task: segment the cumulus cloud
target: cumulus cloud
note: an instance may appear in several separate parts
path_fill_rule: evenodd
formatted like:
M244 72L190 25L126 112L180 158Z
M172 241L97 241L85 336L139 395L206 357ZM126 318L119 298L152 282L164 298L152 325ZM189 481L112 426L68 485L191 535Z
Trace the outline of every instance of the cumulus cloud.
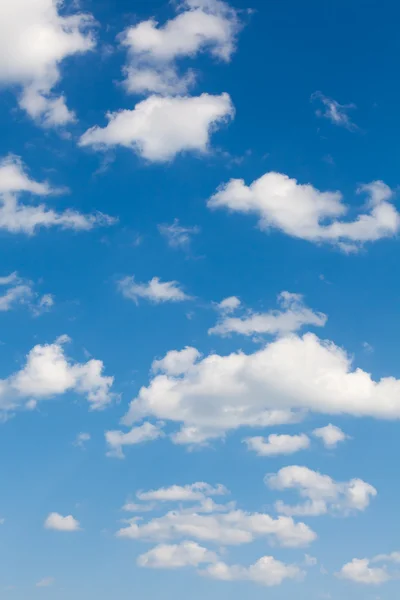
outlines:
M160 233L166 240L168 244L171 248L178 249L176 248L186 249L189 247L191 240L192 236L198 234L200 230L199 227L195 226L189 227L181 226L178 219L175 219L172 224L162 224L158 225L158 229Z
M102 361L93 359L83 363L74 362L65 355L63 346L68 340L68 336L62 336L51 344L39 344L32 348L26 358L26 362L23 368L5 379L0 380L0 411L5 414L22 408L33 408L37 402L61 395L69 391L84 395L87 399L92 410L102 409L113 400L114 395L110 390L113 383L113 377L103 375L104 366Z
M393 577L388 571L386 567L371 567L369 559L355 559L344 565L336 575L341 578L355 582L370 585L378 585L386 582L393 578Z
M321 327L325 325L327 318L323 313L316 313L304 305L303 298L300 294L295 294L285 291L278 295L278 304L282 310L273 310L263 313L249 313L242 317L233 317L226 314L238 308L237 299L236 297L225 299L223 306L218 305L222 313L222 317L214 328L209 329L208 333L225 336L234 333L240 334L248 336L256 334L261 334L280 335L297 331L306 325L317 326Z
M140 444L158 439L164 435L162 428L162 423L158 423L155 425L149 422L144 422L141 426L132 428L129 432L125 433L119 430L107 431L105 434L106 442L109 448L107 455L113 457L120 458L124 458L123 447Z
M209 496L222 495L228 493L225 487L220 484L214 487L207 483L203 482L196 482L196 483L183 486L175 485L170 487L153 490L146 492L141 491L137 493L138 499L142 501L173 502L190 502L202 500Z
M232 179L218 190L208 201L208 206L213 209L223 208L244 214L254 214L258 219L258 224L261 230L277 229L290 236L313 242L335 244L346 252L355 252L362 244L397 235L400 225L400 216L390 200L393 198L393 192L382 180L359 186L356 193L365 193L368 197L367 207L353 220L343 220L350 207L344 203L341 192L322 192L309 184L301 184L285 175L277 172L269 172L256 180L248 187L242 179Z
M264 556L248 567L244 567L240 565L228 565L223 562L218 562L210 565L204 570L200 572L215 579L226 581L233 581L242 580L249 581L269 587L279 585L286 579L299 579L303 577L305 573L296 565L289 565L277 560L271 556Z
M313 435L318 438L322 440L323 444L330 449L335 448L339 443L344 441L349 438L340 428L329 423L326 427L318 428L313 431Z
M217 562L217 555L196 543L191 541L185 541L178 544L171 545L165 544L158 545L146 553L138 557L137 564L142 567L172 569L186 567L197 567L201 564Z
M133 110L122 110L118 112L107 114L108 124L103 128L95 126L85 132L79 142L80 146L91 146L100 150L117 146L122 146L130 149L149 161L154 162L168 162L175 158L177 154L184 152L206 153L209 148L209 142L211 134L218 126L232 118L234 114L234 108L229 95L225 93L218 96L213 96L205 93L197 97L164 97L153 95L137 104Z
M336 482L330 477L305 467L295 465L282 468L275 474L268 475L265 480L269 488L277 490L297 490L301 498L306 499L303 503L295 505L287 505L281 501L276 502L276 509L281 513L287 515L316 516L328 513L337 513L348 514L355 511L362 511L367 508L372 498L377 495L376 488L360 479L353 479L347 482Z
M58 227L62 229L69 229L77 231L87 231L99 226L108 226L115 223L117 219L101 213L83 214L70 208L60 213L43 204L21 203L19 196L23 193L29 193L33 195L47 196L61 191L51 187L47 182L41 183L36 182L30 178L20 158L13 155L9 155L0 160L0 228L11 233L21 233L32 235L40 228Z
M193 348L189 357L187 349L183 351L185 360L179 361L179 351L173 351L173 364L179 365L175 371L169 372L168 362L169 352L159 365L159 372L152 376L148 385L141 388L137 396L131 403L123 422L127 426L146 417L175 422L182 427L173 439L179 443L203 443L240 427L263 427L291 422L299 418L307 411L323 414L345 414L359 417L366 416L383 419L400 419L400 381L391 376L375 381L368 372L353 366L351 358L332 342L320 340L315 334L308 333L302 336L293 334L273 341L253 353L235 352L225 356L213 354L203 357Z
M357 108L355 104L342 105L335 100L326 96L320 92L316 92L311 96L311 100L319 102L322 107L316 110L316 115L327 119L335 125L343 127L351 131L355 131L359 128L352 121L348 113L352 110Z
M192 299L188 295L184 293L177 281L171 281L163 282L157 277L153 277L148 283L136 283L134 276L127 276L118 282L118 288L124 297L132 300L137 304L140 299L145 299L156 304L168 302L179 302Z
M260 436L247 438L244 440L247 445L249 450L256 452L260 456L272 456L293 454L301 450L309 448L310 444L310 439L306 434L292 435L288 435L270 434L267 439Z
M237 11L221 0L181 0L175 3L177 15L161 26L154 18L146 20L126 29L120 36L121 43L128 49L128 58L124 70L125 78L125 86L128 92L142 94L152 93L163 94L184 94L196 82L196 74L191 70L180 74L177 65L177 60L185 58L193 58L200 53L207 52L216 58L228 62L235 49L237 33L241 27Z
M231 296L224 299L220 302L217 305L217 309L223 314L228 314L233 312L240 307L241 303L240 299L235 296Z
M0 83L17 88L19 95L19 105L34 119L45 126L63 125L75 119L74 113L68 109L64 95L55 93L54 89L61 79L60 65L68 57L86 52L94 48L95 43L93 32L94 20L89 14L76 13L65 16L61 14L61 3L57 0L16 0L12 2L2 2L0 8Z
M0 277L0 288L5 287L5 291L2 295L0 292L0 312L8 311L20 305L25 305L29 307L34 315L38 316L49 310L54 305L54 299L51 294L47 294L40 296L33 288L33 282L24 279L19 276L16 271L7 276Z
M58 513L54 512L49 514L46 520L44 525L46 529L50 529L60 531L67 532L80 531L80 525L78 521L74 517L70 515L64 517Z

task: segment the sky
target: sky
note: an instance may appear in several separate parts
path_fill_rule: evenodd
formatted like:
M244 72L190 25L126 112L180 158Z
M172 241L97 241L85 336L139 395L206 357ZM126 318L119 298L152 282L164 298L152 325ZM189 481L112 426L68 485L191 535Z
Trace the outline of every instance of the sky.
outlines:
M398 23L400 8L386 0L319 2L240 0L116 0L18 0L0 3L0 237L3 259L0 274L0 450L2 457L0 511L0 597L13 599L140 600L222 599L393 600L399 592L400 566L397 460L399 450L400 388L397 262L400 225L398 205Z

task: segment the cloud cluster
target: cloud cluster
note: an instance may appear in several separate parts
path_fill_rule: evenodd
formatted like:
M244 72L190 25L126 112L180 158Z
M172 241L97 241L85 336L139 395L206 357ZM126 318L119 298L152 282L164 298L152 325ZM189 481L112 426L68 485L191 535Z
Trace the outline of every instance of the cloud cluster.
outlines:
M370 374L359 368L354 368L350 357L332 342L320 340L315 334L308 333L302 336L293 334L273 341L252 353L234 352L226 356L213 354L204 357L194 348L187 348L182 351L171 351L160 361L156 363L157 368L148 385L141 388L124 418L123 423L128 426L147 417L174 422L181 426L181 430L175 433L174 442L196 444L221 436L240 427L263 427L292 422L308 411L324 414L343 414L388 419L400 419L400 381L391 376L374 381Z
M285 291L278 295L278 304L282 310L273 310L263 313L255 313L251 312L242 317L234 317L229 315L240 306L240 301L235 297L225 299L219 306L222 316L217 324L208 331L209 334L213 334L225 336L234 333L248 336L265 334L276 335L281 335L297 331L306 325L321 327L325 325L327 318L323 313L316 313L304 305L303 298L300 294L289 293Z
M271 474L266 477L265 481L270 489L281 490L296 490L305 502L295 505L288 505L279 500L276 504L276 508L279 513L291 516L316 516L330 513L349 514L355 511L364 511L368 506L371 499L377 495L376 488L360 479L353 479L347 482L336 482L331 477L302 466L293 465L282 468L275 474Z
M22 279L16 271L7 276L0 277L0 288L4 287L5 291L0 297L0 312L8 311L19 305L25 305L29 307L34 315L37 316L49 310L54 305L54 299L51 294L47 294L40 296L33 288L33 282Z
M42 204L26 204L20 201L20 194L25 193L41 196L46 196L60 192L60 190L54 189L46 182L40 183L35 181L30 178L20 158L10 155L0 160L0 228L11 233L21 233L32 235L40 228L58 227L62 229L69 229L77 231L87 231L99 226L108 226L115 223L117 219L101 213L83 214L70 208L60 213Z
M7 378L0 380L0 412L4 414L23 408L30 409L34 408L39 401L53 398L69 391L82 395L86 397L92 410L100 410L112 401L114 395L111 391L113 377L103 375L103 361L92 359L84 363L73 362L65 355L64 344L69 340L67 336L62 336L51 344L37 345L28 353L24 367Z
M177 281L171 281L163 282L157 277L153 277L148 283L136 283L134 276L127 276L118 282L118 288L122 295L138 304L139 299L145 299L156 304L168 302L179 302L189 300L191 297L184 293Z
M90 15L79 13L62 16L61 11L61 3L57 0L14 0L10 2L2 2L0 6L0 84L14 86L19 90L19 105L34 119L45 126L63 125L74 120L74 113L68 109L64 95L53 92L61 77L60 64L68 57L86 52L94 48L95 42L93 33L94 21Z
M237 11L221 0L180 0L175 3L177 15L162 26L153 19L146 20L126 29L120 36L121 43L128 49L128 59L124 70L125 78L125 86L128 92L141 94L154 93L165 95L185 94L196 81L196 75L192 69L180 75L176 62L180 59L193 58L200 53L207 52L216 58L228 62L235 49L236 36L241 26Z
M212 209L223 208L233 212L256 215L260 229L264 230L277 229L290 236L313 242L335 244L347 253L357 251L362 244L393 236L400 230L400 217L392 202L393 192L383 181L374 181L359 187L356 193L365 193L368 197L368 204L365 211L361 211L354 220L343 220L350 207L344 204L341 192L322 192L309 184L301 184L285 175L277 172L269 172L247 186L243 179L232 179L218 190L208 201L208 206Z

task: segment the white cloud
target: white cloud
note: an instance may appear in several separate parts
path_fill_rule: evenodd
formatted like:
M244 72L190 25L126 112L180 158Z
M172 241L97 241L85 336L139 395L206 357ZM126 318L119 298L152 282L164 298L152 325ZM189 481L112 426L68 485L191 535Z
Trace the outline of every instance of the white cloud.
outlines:
M54 211L43 204L35 205L22 203L19 199L19 194L26 193L43 196L61 192L59 190L51 188L47 182L41 183L36 182L30 178L20 158L10 155L0 160L0 228L12 233L24 233L32 236L40 228L59 227L63 229L70 229L78 231L90 230L98 226L108 226L115 223L117 219L101 213L83 214L71 209L60 212Z
M144 512L149 512L153 510L155 505L151 504L139 504L132 502L126 502L122 508L123 511L128 512L136 513L139 512L139 513Z
M189 57L193 58L200 53L207 51L216 58L228 62L235 49L236 37L240 27L237 11L221 0L179 0L175 5L178 15L161 26L153 19L141 22L125 30L120 37L122 43L128 50L128 59L124 71L126 77L125 84L127 91L132 93L183 94L196 82L195 73L190 70L180 75L176 64L176 60Z
M158 225L158 229L161 235L166 239L169 246L173 248L180 248L187 249L190 244L192 236L199 233L200 229L196 226L190 227L185 227L180 225L178 219L175 219L172 224L162 224Z
M376 556L370 561L371 563L384 562L388 562L398 564L400 563L400 553L399 551L395 551L389 554L381 554Z
M55 581L53 577L46 577L36 583L36 587L49 587L53 585Z
M118 287L123 296L134 301L137 305L140 297L156 304L167 302L179 302L189 300L191 297L184 293L180 287L178 282L172 281L163 282L157 277L153 277L148 283L136 283L135 278L127 276L118 282Z
M272 456L293 454L301 450L309 448L310 444L310 441L307 435L303 434L295 435L286 435L270 434L267 439L259 436L247 438L244 440L247 445L249 450L256 452L260 456Z
M125 433L117 430L111 431L107 431L105 434L106 441L109 448L107 455L111 457L124 458L123 447L140 444L158 439L164 435L162 431L162 423L158 423L155 425L149 422L144 422L141 426L132 428L129 432Z
M248 187L242 179L232 179L218 190L208 201L208 206L213 209L222 208L245 214L254 214L259 220L259 227L263 230L278 229L290 236L314 242L324 242L338 245L345 252L356 251L363 243L394 236L398 232L400 225L400 215L390 201L393 196L392 190L382 181L376 181L359 187L356 193L366 193L368 197L368 206L352 221L342 220L350 208L344 203L341 192L322 192L308 184L300 184L282 173L270 172L256 180Z
M240 307L241 303L240 299L239 298L235 296L231 296L224 299L219 303L217 304L217 308L221 313L226 314L234 312L234 311Z
M34 119L46 126L63 125L75 119L74 114L68 109L63 95L55 95L53 90L61 78L60 65L65 58L91 50L94 46L93 28L94 22L92 16L78 13L63 17L60 13L61 3L57 0L15 0L11 2L1 2L0 7L0 82L4 85L14 86L20 91L19 104Z
M292 422L307 411L325 414L346 414L360 417L365 416L386 419L400 419L400 381L391 376L374 381L369 373L354 367L349 356L332 342L320 340L316 335L308 333L301 337L294 334L271 342L253 353L235 352L225 356L214 354L204 357L197 353L197 360L182 361L179 376L168 373L168 367L158 363L166 371L152 376L149 385L141 388L137 396L132 402L123 422L127 426L146 417L170 421L180 424L182 429L174 440L180 443L203 443L209 439L219 437L240 427L263 427ZM192 357L196 357L196 351L192 348Z
M262 334L281 335L296 331L306 325L319 326L324 326L328 317L322 313L316 313L304 305L302 296L285 291L278 295L278 304L282 310L274 310L264 313L250 313L243 317L235 317L223 315L222 319L212 328L208 330L208 334L227 335L234 333L245 335ZM234 298L224 300L226 313L226 301L233 302L233 309L238 308ZM232 304L227 307L232 311Z
M338 443L345 441L349 436L344 433L340 428L329 423L326 427L318 428L313 431L313 435L321 440L326 447L331 449L336 447Z
M173 502L191 502L199 500L202 500L208 496L227 494L226 488L220 484L214 487L207 483L203 482L196 482L196 483L183 486L176 485L166 488L162 488L145 492L138 492L137 495L138 499L142 501Z
M80 432L82 433L77 434L76 438L74 442L74 445L81 448L85 448L87 442L91 440L91 436L90 434L85 432Z
M202 573L216 579L227 581L245 580L260 584L268 587L279 585L286 579L299 579L303 577L305 573L296 565L288 565L277 560L271 556L264 556L249 567L245 567L238 565L228 565L222 562L219 562L209 565Z
M40 297L33 289L33 282L24 279L20 277L16 271L7 276L0 277L0 286L9 286L6 290L0 297L0 312L8 311L19 305L25 305L29 307L34 315L38 316L49 310L54 304L53 296L50 294L46 294Z
M239 545L249 543L260 537L269 539L271 543L277 543L281 546L288 547L299 547L308 545L316 539L316 535L308 526L301 522L297 523L290 517L280 516L275 519L268 514L252 513L247 513L241 510L231 510L227 512L218 512L206 514L200 514L194 507L193 511L189 509L171 511L160 517L154 518L145 523L139 522L137 516L129 520L128 525L117 531L117 536L122 538L137 539L160 542L176 539L194 538L201 542L210 542L220 545Z
M196 567L201 564L217 562L217 555L196 543L191 541L185 541L174 545L160 544L146 553L138 557L137 564L142 567L153 568L160 568L171 569L191 566Z
M114 397L110 390L113 382L113 377L103 375L104 366L102 361L92 359L85 363L73 362L65 355L63 345L69 339L65 336L61 336L53 344L36 345L27 355L25 366L20 370L5 379L0 380L0 411L6 413L24 407L28 409L34 407L38 401L52 398L70 391L86 396L92 410L103 409Z
M47 518L44 525L46 529L50 529L60 531L68 532L79 531L80 529L80 525L78 521L74 517L70 515L64 517L58 513L52 512Z
M108 124L103 129L97 126L93 127L84 133L79 142L80 146L92 146L100 150L108 147L123 146L131 149L144 158L152 162L166 162L175 158L177 154L189 151L203 153L208 152L210 135L219 125L234 117L234 107L228 94L224 93L219 96L214 96L206 94L196 97L162 97L153 95L137 104L133 110L122 110L117 113L107 113Z
M392 578L391 576L385 567L370 567L370 561L367 559L353 559L352 561L344 565L337 576L341 578L350 580L354 582L370 585L378 585L387 582Z
M360 479L352 479L347 482L335 482L331 477L312 470L306 467L293 465L282 468L275 474L271 474L266 477L265 482L271 489L282 490L297 490L300 496L306 500L302 503L297 505L287 505L280 501L276 502L276 509L281 513L287 515L316 516L328 513L337 513L348 514L354 511L362 511L367 508L372 498L377 495L376 488Z
M357 108L355 104L341 105L335 100L324 95L320 92L315 92L311 97L311 101L318 101L323 105L323 109L317 109L316 114L317 116L325 118L335 125L343 127L353 132L359 128L352 122L348 113L351 110Z
M167 375L176 376L181 375L187 372L201 356L197 349L191 347L187 347L180 351L170 351L162 359L153 361L152 366L152 373L162 372L169 374Z

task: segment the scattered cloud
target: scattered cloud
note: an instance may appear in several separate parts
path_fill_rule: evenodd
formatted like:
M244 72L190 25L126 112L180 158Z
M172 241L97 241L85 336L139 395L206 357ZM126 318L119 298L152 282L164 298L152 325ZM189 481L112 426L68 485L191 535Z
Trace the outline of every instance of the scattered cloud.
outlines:
M254 451L259 456L267 456L288 455L309 448L310 444L310 439L306 434L292 435L288 435L270 434L267 439L263 437L251 437L244 440L249 450Z
M218 310L223 314L229 314L233 312L241 306L241 302L239 298L235 296L231 296L224 299L219 303L216 305Z
M332 449L336 447L339 443L344 441L349 438L340 428L329 423L326 427L318 428L313 431L313 435L318 438L321 439L325 447Z
M92 359L84 363L73 362L65 354L63 345L69 341L68 336L61 336L52 344L37 345L31 349L26 358L26 362L22 369L4 379L0 380L0 412L6 414L22 408L31 409L35 407L38 401L49 399L55 396L61 395L69 391L84 395L87 399L92 410L98 410L102 409L113 400L114 395L110 390L113 383L113 377L103 375L103 361Z
M118 282L118 288L124 297L133 300L137 305L140 298L148 300L156 304L168 302L179 302L192 299L187 294L182 291L178 282L176 281L162 282L158 277L154 277L147 283L136 283L134 276L127 276Z
M349 206L344 204L342 194L338 191L321 192L310 184L301 184L281 173L269 172L256 180L248 187L242 179L232 179L221 187L207 202L210 209L224 208L232 212L255 215L259 219L258 224L261 230L277 229L290 236L316 243L328 243L336 245L344 252L356 252L364 243L395 236L400 227L400 216L391 201L394 193L383 181L376 181L360 186L356 192L367 194L368 200L366 210L359 213L353 221L341 220L349 210Z
M292 516L316 516L331 513L347 514L357 511L363 511L368 507L371 499L377 495L376 488L360 479L353 479L347 482L336 482L330 477L305 467L296 465L282 468L275 474L267 475L265 481L270 489L281 490L297 490L300 496L305 499L304 503L293 505L287 505L279 500L275 506L279 513Z
M91 440L91 435L88 433L82 432L78 434L77 435L74 444L76 447L85 448L87 443Z
M29 193L33 195L46 196L60 192L60 190L51 187L47 182L39 183L30 178L20 158L9 155L0 160L0 228L11 233L21 233L32 235L40 228L60 227L62 229L69 229L77 231L87 231L99 226L109 226L116 223L116 219L108 215L101 213L83 214L77 211L70 209L60 212L55 211L43 204L35 205L31 203L27 204L20 202L19 195L23 193Z
M86 131L80 139L79 146L90 146L100 150L116 146L121 146L129 148L150 162L167 162L173 160L179 153L186 152L206 153L209 148L210 134L220 125L234 117L234 108L229 95L225 93L218 96L213 96L205 93L197 97L164 97L153 95L137 104L133 110L122 110L118 112L107 114L108 124L103 128L96 126Z
M380 567L370 567L371 560L367 559L355 559L344 565L336 575L340 578L349 580L358 583L369 585L378 585L386 582L394 578L388 571L386 566Z
M19 92L19 106L42 126L60 126L75 120L75 114L67 107L65 96L56 94L52 91L61 79L60 64L69 56L84 53L94 48L95 42L93 31L95 23L91 15L79 13L61 16L60 11L61 6L58 0L16 0L10 3L1 3L0 10L0 82L11 87L16 87Z
M218 323L207 332L210 334L215 334L224 336L233 333L241 334L248 336L256 334L261 334L280 335L297 331L306 325L316 326L321 327L325 325L327 318L323 313L316 313L304 305L303 298L300 294L295 294L284 291L278 295L278 304L282 310L273 310L263 313L256 313L250 312L243 317L237 317L227 316L227 307L230 313L239 306L235 297L224 300L225 304L222 308L222 317Z
M139 556L137 562L138 566L149 568L156 568L173 569L185 567L197 567L202 564L217 562L217 555L196 543L197 542L185 541L178 544L171 545L165 544L158 545L146 553Z
M118 458L124 458L123 447L140 444L158 439L164 435L162 429L163 423L158 423L155 425L149 422L144 422L141 426L135 427L126 433L118 430L108 431L105 434L106 441L109 449L107 453L108 456Z
M301 336L293 334L273 341L252 353L233 352L225 356L213 354L204 357L194 348L181 351L172 350L157 364L158 372L153 374L148 385L141 388L124 418L123 423L128 426L147 417L178 423L182 428L172 439L177 443L203 443L211 439L224 436L227 432L243 427L264 427L296 421L307 411L323 414L344 414L360 417L365 416L383 419L400 419L400 381L388 376L374 382L370 374L352 365L352 360L345 351L330 341L321 340L311 332Z
M53 585L55 581L53 577L46 577L36 583L36 587L40 587L38 588L45 587L49 587Z
M269 587L279 585L286 579L301 579L305 574L297 565L289 565L277 560L271 556L264 556L249 567L245 567L238 565L228 565L223 562L219 562L211 564L201 573L213 578L225 581L235 581L240 580L249 581Z
M327 119L335 125L346 128L350 131L355 131L359 129L352 121L348 112L357 108L355 104L350 104L342 105L335 100L324 95L320 92L314 92L311 97L311 101L315 102L319 102L322 107L316 110L316 115Z
M162 488L145 492L137 492L137 498L142 501L169 502L190 502L203 500L207 497L217 495L223 495L228 493L227 489L222 485L220 484L214 487L207 483L203 482L197 482L193 484L182 486L176 485L166 488Z
M48 529L66 532L80 531L80 525L78 521L74 517L70 515L64 517L58 513L52 512L47 518L44 525L46 529Z
M49 310L54 304L54 300L52 294L47 294L40 296L33 288L33 282L24 279L19 276L16 271L7 276L0 277L0 287L6 288L5 292L0 297L0 312L8 311L21 305L27 306L36 317Z
M170 247L176 249L188 249L191 242L192 236L198 234L200 230L198 226L187 227L181 226L178 219L175 219L172 224L161 224L157 226L160 233L166 240Z
M131 93L143 94L154 93L165 95L184 94L196 83L196 74L192 69L180 74L177 64L178 59L192 58L201 53L207 52L217 59L228 62L235 49L237 34L241 27L237 11L221 0L180 0L175 3L177 15L161 26L154 18L139 23L126 29L120 36L120 41L128 50L127 63L124 68L126 90Z

